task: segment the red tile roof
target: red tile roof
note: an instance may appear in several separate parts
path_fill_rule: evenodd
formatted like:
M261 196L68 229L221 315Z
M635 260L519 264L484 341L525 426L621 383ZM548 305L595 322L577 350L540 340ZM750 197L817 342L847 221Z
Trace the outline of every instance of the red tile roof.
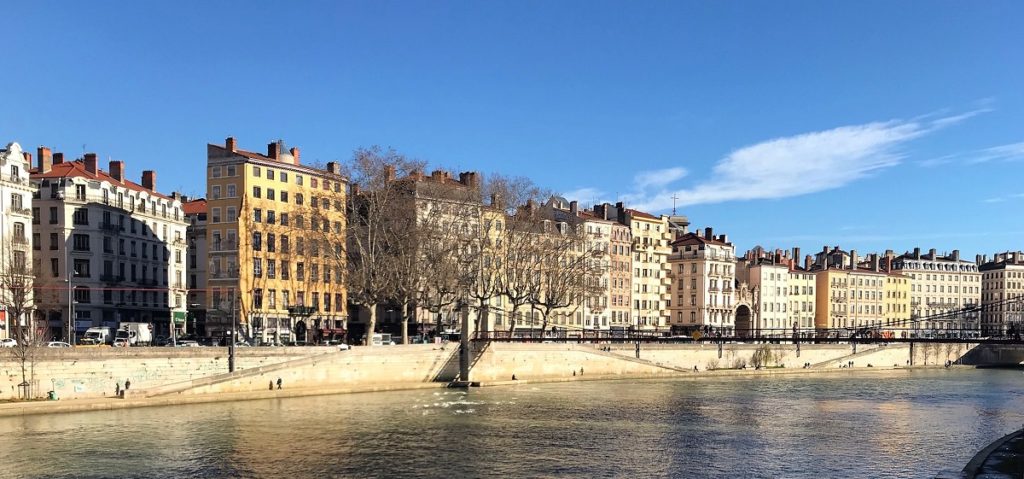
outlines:
M655 216L648 213L633 209L627 209L624 211L631 215L636 217L649 219L658 220L659 218Z
M135 191L145 192L157 197L167 199L173 199L168 196L155 191L151 191L140 185L129 180L117 181L106 172L98 168L95 174L88 172L82 160L77 160L53 165L50 171L43 173L38 172L38 168L30 170L32 179L71 178L84 178L93 180L106 181L112 184L119 185Z
M207 200L203 198L198 199L186 202L183 206L184 213L188 215L206 213L207 211Z

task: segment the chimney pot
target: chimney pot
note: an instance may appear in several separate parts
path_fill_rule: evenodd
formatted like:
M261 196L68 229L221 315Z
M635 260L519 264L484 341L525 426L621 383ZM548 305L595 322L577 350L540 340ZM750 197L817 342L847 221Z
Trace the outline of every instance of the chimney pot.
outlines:
M294 161L295 166L300 164L300 150L298 147L294 147L290 149L290 153L294 160Z
M935 248L931 248L929 251L929 259L931 260L935 260L936 258L937 251Z
M706 227L705 230L705 238L709 240L715 239L713 237L713 228L711 227Z
M64 153L60 152L58 152L53 154L53 163L54 165L61 164L64 162Z
M94 153L86 153L84 157L84 162L86 171L92 174L97 174L97 155Z
M145 170L142 174L142 186L150 191L155 191L155 181L156 175L155 171L151 170Z
M920 247L915 247L914 250L914 258L918 260L922 259L921 258L921 251Z
M53 159L52 154L50 148L43 146L37 148L38 172L43 173L49 172L52 168L53 163Z
M283 142L279 140L278 141L272 142L268 144L268 152L267 157L276 160L280 160L281 147Z
M225 149L232 153L237 151L237 146L236 139L233 137L227 137L225 141Z
M109 161L109 174L115 181L123 183L124 181L124 161Z

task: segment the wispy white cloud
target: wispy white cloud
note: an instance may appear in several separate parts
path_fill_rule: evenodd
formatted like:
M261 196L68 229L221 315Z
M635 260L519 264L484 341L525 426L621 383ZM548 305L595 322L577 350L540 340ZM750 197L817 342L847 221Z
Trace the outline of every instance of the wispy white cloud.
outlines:
M982 200L982 202L987 203L999 203L1019 199L1024 199L1024 193L1017 193L1015 194L1010 194L1001 196L993 197Z
M677 167L641 172L634 175L632 190L615 196L636 208L649 211L664 211L676 206L717 203L740 200L775 199L804 195L839 188L899 164L907 155L905 148L913 140L992 110L985 105L969 112L943 116L933 113L909 120L893 120L846 126L772 139L737 149L719 160L706 178L696 181L692 186L680 188L674 184L689 176L686 169ZM1024 143L985 149L991 155L999 155L1003 158L1024 156ZM608 196L594 188L581 188L565 195L577 194L579 198L589 200ZM919 162L920 166L936 166L958 160L959 155L947 155Z
M686 176L687 170L681 167L673 167L664 169L645 171L636 174L634 178L634 184L637 189L643 190L652 187L663 187Z
M1015 161L1024 160L1024 142L1019 142L986 148L964 155L968 157L967 163L971 164L975 164L996 161Z
M773 139L738 149L719 161L713 169L710 177L689 188L672 191L664 189L639 191L633 198L638 208L653 210L664 210L672 205L672 196L678 197L678 206L741 200L785 198L837 188L898 164L905 155L901 148L910 141L943 127L966 119L978 113L971 113L928 120L875 122Z
M588 204L605 201L605 193L597 188L584 187L562 193L562 196L569 200L574 200L584 204Z

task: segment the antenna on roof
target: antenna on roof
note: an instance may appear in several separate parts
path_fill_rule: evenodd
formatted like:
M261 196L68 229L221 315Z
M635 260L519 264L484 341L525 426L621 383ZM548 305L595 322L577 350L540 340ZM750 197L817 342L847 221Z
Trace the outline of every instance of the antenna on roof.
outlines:
M679 199L677 195L676 194L672 194L674 195L670 198L673 200L673 204L672 215L675 216L676 214L676 201Z

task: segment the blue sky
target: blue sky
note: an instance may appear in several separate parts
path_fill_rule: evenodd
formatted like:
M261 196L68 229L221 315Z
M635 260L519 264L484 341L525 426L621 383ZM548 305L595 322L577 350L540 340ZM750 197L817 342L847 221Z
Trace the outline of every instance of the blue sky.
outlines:
M966 255L1024 248L1024 28L1024 1L830 2L358 2L16 2L6 3L2 52L0 141L19 141L28 151L43 143L77 157L83 149L127 162L129 178L156 168L158 189L202 193L205 144L236 135L242 148L260 151L274 138L303 149L303 161L346 159L356 147L380 144L443 167L530 176L538 183L581 200L623 200L656 213L671 211L673 195L694 225L727 233L741 251L757 244L814 251L826 244L861 250L960 249Z

